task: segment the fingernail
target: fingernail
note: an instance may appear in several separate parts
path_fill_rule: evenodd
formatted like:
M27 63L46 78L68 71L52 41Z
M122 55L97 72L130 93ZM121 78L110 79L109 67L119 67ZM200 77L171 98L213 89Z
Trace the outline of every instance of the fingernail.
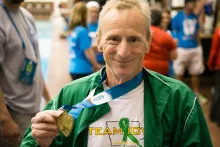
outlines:
M61 109L58 110L58 115L60 116L64 111Z

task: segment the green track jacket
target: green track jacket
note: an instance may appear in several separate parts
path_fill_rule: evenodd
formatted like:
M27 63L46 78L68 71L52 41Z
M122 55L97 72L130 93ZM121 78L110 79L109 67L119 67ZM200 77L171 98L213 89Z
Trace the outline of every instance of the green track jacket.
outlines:
M170 147L168 146L177 147L211 147L212 145L206 122L196 96L191 89L181 82L161 75L157 73L145 69L144 72L144 141L144 147ZM61 134L57 137L55 139L51 145L53 147L61 146L68 147L87 147L88 135L88 129L89 125L97 120L110 111L109 103L107 103L90 108L87 108L82 111L80 115L75 121L73 130L70 136L66 138ZM96 73L81 79L72 82L63 88L59 94L45 106L45 110L57 110L62 106L67 104L72 105L76 104L82 101L90 92L93 89L98 85L101 79L100 72L96 72ZM38 146L33 137L29 126L24 136L21 147L31 147ZM104 90L101 84L96 90L95 94L98 94Z

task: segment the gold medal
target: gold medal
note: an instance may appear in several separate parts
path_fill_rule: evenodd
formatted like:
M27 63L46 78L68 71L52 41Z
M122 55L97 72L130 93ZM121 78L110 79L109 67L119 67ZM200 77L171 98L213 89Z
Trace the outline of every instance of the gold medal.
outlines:
M73 117L66 112L67 111L61 110L64 111L61 115L61 116L57 118L57 124L59 129L64 136L67 137L71 134L73 128L74 122L74 121Z

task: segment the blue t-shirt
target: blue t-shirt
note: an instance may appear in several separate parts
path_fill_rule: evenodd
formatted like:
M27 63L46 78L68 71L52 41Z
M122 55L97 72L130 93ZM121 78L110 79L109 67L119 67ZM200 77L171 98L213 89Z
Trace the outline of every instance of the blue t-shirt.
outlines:
M88 23L87 25L90 33L91 32L96 32L98 27L98 22L96 23Z
M92 39L92 45L96 43L96 32L98 28L98 23L93 23L95 24L89 23L88 22L88 26L87 24L89 31L89 35ZM96 59L98 63L103 64L105 63L103 56L103 53L99 52L97 53L96 54Z
M199 27L198 16L192 13L190 14L185 14L184 11L180 11L172 20L171 26L172 28L172 33L173 37L177 38L178 40L178 47L181 47L185 49L194 48L195 48L198 46L198 42L197 38Z
M88 29L83 26L78 26L74 28L74 29L71 33L67 38L68 43L69 47L70 60L69 65L69 72L72 74L89 74L93 72L93 69L91 64L85 55L85 50L89 49L91 46L91 39L89 36L89 34Z

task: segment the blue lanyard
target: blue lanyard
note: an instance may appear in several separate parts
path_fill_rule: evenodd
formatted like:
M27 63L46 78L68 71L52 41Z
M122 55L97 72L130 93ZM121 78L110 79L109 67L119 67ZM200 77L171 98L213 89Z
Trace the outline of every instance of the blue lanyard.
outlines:
M96 88L106 80L107 76L105 72L102 74L104 75L101 80L97 87L90 92L89 96L81 102L73 106L67 105L62 106L61 109L66 110L70 110L68 113L75 119L79 116L81 112L84 108L88 108L103 104L118 98L123 95L129 92L134 89L142 82L143 76L143 71L142 71L132 79L124 83L113 87L98 94L94 96L93 95L95 91ZM103 71L104 67L102 70Z
M0 3L0 4L3 8L8 16L8 17L10 20L12 24L16 30L17 33L22 43L22 48L25 49L26 49L26 45L21 35L21 34L18 29L11 15L10 14L9 10L8 9L2 2L1 0ZM33 47L35 51L36 56L37 56L37 52L35 48L34 42L32 41L34 41L32 38L31 42ZM23 17L25 22L29 30L29 34L31 31L29 25L27 23L25 17L24 19L24 15Z

